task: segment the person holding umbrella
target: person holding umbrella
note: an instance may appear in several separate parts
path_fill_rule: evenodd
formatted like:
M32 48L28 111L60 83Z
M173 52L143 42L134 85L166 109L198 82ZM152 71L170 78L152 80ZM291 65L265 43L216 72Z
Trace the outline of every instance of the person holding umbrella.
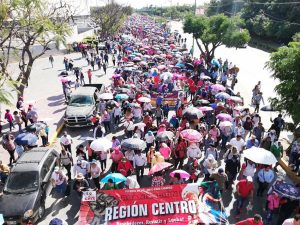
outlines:
M183 184L184 182L184 180L182 179L180 174L179 173L175 173L172 178L171 178L169 183L172 185L179 184Z
M108 180L107 184L106 182L103 188L103 190L115 190L119 189L118 185L114 182L113 183L113 179L108 179Z
M88 173L89 173L97 189L100 189L100 180L101 170L99 165L97 161L98 160L93 159L89 167Z
M152 187L157 187L164 186L166 182L167 181L163 178L163 174L162 171L159 171L155 173L154 172L151 184Z

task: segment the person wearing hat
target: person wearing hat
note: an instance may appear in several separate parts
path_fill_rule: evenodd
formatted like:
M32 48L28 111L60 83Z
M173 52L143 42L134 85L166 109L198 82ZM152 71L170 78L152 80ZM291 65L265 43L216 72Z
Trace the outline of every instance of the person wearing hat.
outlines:
M224 158L225 166L225 171L228 177L228 181L226 184L228 189L231 186L235 180L239 172L241 167L240 156L236 147L234 146L230 148L229 148L222 158Z
M99 164L97 160L93 159L89 167L88 172L93 180L94 183L97 189L100 189L100 180L101 170Z
M56 166L51 176L51 180L50 178L53 187L55 187L55 191L58 193L64 193L65 188L67 183L67 179L65 175L62 172L58 166Z
M90 186L88 182L85 178L83 174L82 173L78 173L75 178L75 181L73 185L73 190L75 190L81 198L82 194L82 192L88 189L89 187L90 189Z
M246 149L249 149L253 147L259 147L259 143L258 140L257 140L255 135L251 135L251 137L247 140L246 145Z
M251 176L247 176L246 179L243 179L238 182L236 186L236 191L237 195L236 202L237 200L236 208L235 212L236 218L239 218L241 213L244 202L249 198L250 198L250 201L253 202L253 189L254 191L253 179Z
M209 154L207 158L204 160L203 165L205 177L204 180L208 180L211 174L213 174L218 166L218 162L217 162L212 154Z
M221 193L222 193L224 189L225 191L226 185L227 181L228 183L228 178L223 168L219 168L218 171L219 172L215 172L210 175L210 179L217 181Z
M77 160L76 164L73 167L73 173L75 178L76 176L76 175L80 173L81 175L82 173L84 177L87 177L88 172L89 168L89 164L88 162L84 160L79 157Z

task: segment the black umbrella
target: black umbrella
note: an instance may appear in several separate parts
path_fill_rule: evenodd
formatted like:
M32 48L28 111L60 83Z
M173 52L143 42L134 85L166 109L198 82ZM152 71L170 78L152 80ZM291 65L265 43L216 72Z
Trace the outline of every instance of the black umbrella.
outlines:
M150 66L154 66L155 64L155 62L148 62L149 67Z
M27 130L25 131L32 132L37 132L45 128L47 125L45 122L40 121L29 125L25 128Z
M194 69L194 65L191 63L187 63L185 64L188 69Z
M203 115L202 111L197 108L193 107L190 107L186 108L183 112L183 116L189 120L199 119L204 116Z
M156 140L160 142L169 141L167 140L171 141L173 139L174 135L174 133L170 131L165 131L160 133L156 136Z
M271 105L267 105L261 108L262 111L276 111L278 110L274 109L275 108Z
M126 139L121 142L121 147L122 149L133 150L139 150L144 151L146 147L146 145L145 141L142 140L138 138L128 138L130 139Z
M118 105L118 103L117 102L113 100L110 100L106 102L106 107L111 108L111 109Z

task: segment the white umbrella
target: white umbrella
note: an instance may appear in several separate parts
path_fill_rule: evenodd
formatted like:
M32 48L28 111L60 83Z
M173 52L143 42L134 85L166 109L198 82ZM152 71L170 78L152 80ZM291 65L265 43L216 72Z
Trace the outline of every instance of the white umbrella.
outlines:
M142 123L130 124L127 129L127 130L131 131L134 130L134 129L137 125L138 128L143 130L146 125L147 124L140 122Z
M151 102L151 99L147 97L142 97L138 98L138 101L141 102L147 103Z
M91 145L90 146L92 150L99 152L100 151L105 151L111 148L112 148L112 142L109 140L105 138L100 138L95 140L91 143Z
M113 99L113 94L111 93L103 93L99 95L99 97L100 99L109 100Z
M277 160L273 154L269 151L262 148L253 147L251 148L243 151L243 153L244 157L254 162L255 163L267 165L271 165L276 163L277 161Z

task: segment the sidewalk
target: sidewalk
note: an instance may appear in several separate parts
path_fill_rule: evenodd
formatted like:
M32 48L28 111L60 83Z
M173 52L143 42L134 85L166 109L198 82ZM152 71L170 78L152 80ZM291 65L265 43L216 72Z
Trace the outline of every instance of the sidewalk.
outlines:
M39 116L39 120L47 122L50 129L49 138L49 142L54 141L58 131L62 128L64 115L66 107L61 83L58 76L64 69L63 58L66 57L74 60L74 66L82 67L85 77L87 83L87 77L86 72L89 68L85 59L81 59L81 53L72 53L64 56L63 54L54 56L54 68L52 68L47 58L42 58L36 61L34 65L28 87L25 91L24 95L25 107L27 108L29 103L32 103L37 110ZM104 74L103 70L100 71L97 70L93 72L92 83L99 83L110 84L109 79L110 76ZM6 150L5 151L1 145L0 150L0 158L4 163L8 163L9 159L9 156ZM12 107L2 106L2 118L4 115L5 108L9 108L12 112L16 110L15 106L16 96ZM4 122L3 127L3 135L9 131L8 127ZM13 72L17 71L15 68L18 64L11 64L10 67ZM109 67L106 74L112 74L113 68ZM53 147L57 147L57 145L53 145ZM13 131L17 133L17 130ZM41 144L41 139L39 143Z

